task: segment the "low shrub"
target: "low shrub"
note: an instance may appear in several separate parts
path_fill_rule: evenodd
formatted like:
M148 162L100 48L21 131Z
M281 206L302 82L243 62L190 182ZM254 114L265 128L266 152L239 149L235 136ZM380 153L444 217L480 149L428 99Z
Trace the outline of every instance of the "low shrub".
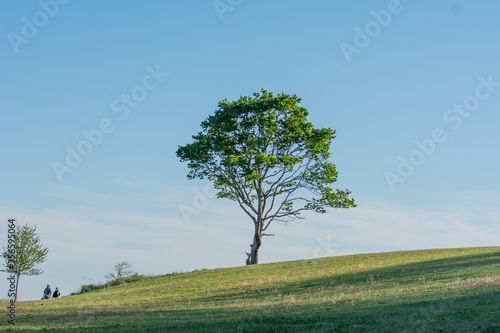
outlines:
M142 275L137 274L139 273L134 273L133 275L126 277L122 277L108 281L107 283L101 284L90 284L82 285L79 291L75 292L70 295L76 295L97 290L99 290L107 288L121 285L129 283L138 281L144 278L146 276Z

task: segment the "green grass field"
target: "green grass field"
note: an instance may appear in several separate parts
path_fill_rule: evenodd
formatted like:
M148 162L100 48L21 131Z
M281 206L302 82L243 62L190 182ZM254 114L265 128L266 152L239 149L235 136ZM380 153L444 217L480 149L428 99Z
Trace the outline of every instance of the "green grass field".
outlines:
M17 302L16 326L8 324L6 316L2 319L0 330L72 332L318 332L500 332L500 247L413 251L357 255L199 271L143 278L138 281L83 294L42 301Z

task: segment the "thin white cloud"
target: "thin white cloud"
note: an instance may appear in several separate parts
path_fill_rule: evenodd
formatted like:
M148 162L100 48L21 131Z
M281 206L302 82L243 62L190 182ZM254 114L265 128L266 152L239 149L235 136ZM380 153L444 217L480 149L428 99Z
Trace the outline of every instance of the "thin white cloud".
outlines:
M140 274L163 274L167 272L243 265L252 237L253 228L250 220L233 201L208 198L208 203L187 221L179 214L177 203L169 202L173 208L163 215L163 206L152 210L128 209L129 203L149 197L141 192L136 199L132 193L118 204L88 206L88 199L97 195L92 193L81 193L76 189L62 189L68 193L75 193L72 207L56 207L39 210L3 205L0 210L18 218L18 223L36 225L42 242L50 251L47 261L41 267L46 271L41 277L22 277L21 299L35 299L46 281L57 281L64 294L75 291L83 281L83 277L94 282L103 282L105 274L110 272L114 264L122 260L129 260ZM468 194L461 196L462 202L455 201L439 210L427 210L396 206L375 201L359 200L359 207L347 210L337 209L327 214L306 214L306 219L285 224L274 221L268 231L277 236L264 238L260 254L260 262L267 262L304 259L325 256L384 251L455 247L488 246L498 244L500 231L500 209L496 202L482 201L483 205L478 209L471 197L477 200L495 197L491 195ZM193 194L192 188L187 188L177 193L189 201ZM478 215L483 222L477 224ZM459 203L460 209L454 209Z

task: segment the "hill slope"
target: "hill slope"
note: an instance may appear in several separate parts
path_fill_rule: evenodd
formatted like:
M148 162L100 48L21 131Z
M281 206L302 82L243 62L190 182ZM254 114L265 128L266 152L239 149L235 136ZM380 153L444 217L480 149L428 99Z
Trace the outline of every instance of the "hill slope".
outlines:
M380 253L326 258L203 271L144 278L136 282L79 295L50 300L17 303L16 324L14 328L2 320L0 330L12 328L18 331L37 331L44 328L54 332L149 332L172 331L199 332L379 332L500 332L500 247Z

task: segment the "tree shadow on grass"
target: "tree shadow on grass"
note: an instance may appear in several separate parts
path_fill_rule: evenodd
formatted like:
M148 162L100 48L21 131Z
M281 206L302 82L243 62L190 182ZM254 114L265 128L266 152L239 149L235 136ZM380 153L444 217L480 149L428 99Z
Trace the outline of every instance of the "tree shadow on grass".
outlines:
M65 314L61 315L41 314L33 315L28 319L32 323L36 322L40 324L40 329L23 329L23 317L18 318L18 323L12 330L24 332L181 332L405 332L474 332L493 333L500 332L500 307L500 291L482 295L462 296L423 302L416 302L393 305L353 306L349 304L340 305L331 303L299 305L228 308L200 309L169 309L139 312L133 311L106 311ZM49 328L50 323L65 323L63 328ZM2 323L0 330L8 330L7 326Z
M270 299L274 296L292 295L299 296L313 292L318 289L325 290L333 290L338 286L346 285L363 286L373 283L376 288L392 288L394 282L401 288L413 286L417 283L425 283L424 279L451 283L461 278L465 279L469 276L473 276L477 272L488 271L492 273L500 274L500 248L488 253L482 253L406 263L381 268L365 269L355 272L336 274L326 274L322 277L303 279L296 281L273 281L252 287L253 289L243 291L239 290L221 288L218 295L198 298L197 302L225 301L230 302L258 299L266 296ZM324 268L319 261L301 261L302 269L307 272ZM376 254L371 257L376 258ZM337 264L342 265L342 261Z
M395 282L400 288L414 286L416 281L425 276L449 282L456 278L457 273L464 272L463 278L484 272L500 273L500 248L495 248L488 252L428 260L410 256L407 263L375 268L363 269L355 273L327 274L316 278L270 281L244 292L222 287L218 295L193 299L193 303L189 309L168 305L154 304L151 309L142 306L114 307L110 309L84 307L69 313L63 309L53 309L37 313L20 309L17 315L17 326L9 326L6 319L0 325L0 330L9 330L31 332L167 332L171 331L192 332L302 332L306 331L343 332L470 332L500 333L500 293L497 288L492 292L484 291L479 295L460 295L455 293L444 298L424 301L407 297L384 304L373 304L377 301L363 303L358 301L356 305L328 301L318 304L319 299L305 305L306 294L322 288L327 290L339 285L366 285L371 275L376 287ZM292 271L322 270L332 265L364 264L367 260L378 260L379 255L364 256L363 262L355 260L355 256L290 263L287 267ZM261 268L249 266L248 276L243 268L239 270L240 278L249 278ZM25 325L39 326L41 330L23 329ZM297 304L289 299L293 294L302 301ZM270 302L269 298L287 296L276 302ZM434 293L432 297L440 298L446 293ZM273 273L263 265L262 271ZM287 268L278 274L287 274ZM55 324L63 328L53 328Z

